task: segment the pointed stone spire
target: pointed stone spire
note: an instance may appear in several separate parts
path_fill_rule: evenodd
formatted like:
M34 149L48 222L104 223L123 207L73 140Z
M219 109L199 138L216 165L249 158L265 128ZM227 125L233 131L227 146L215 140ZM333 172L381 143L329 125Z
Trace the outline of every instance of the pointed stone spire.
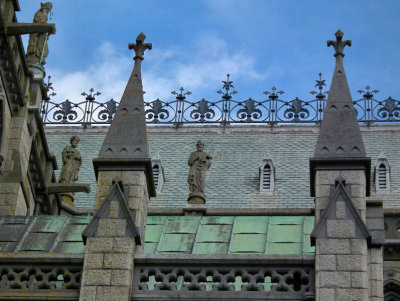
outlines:
M366 154L357 119L356 112L354 108L348 84L343 65L343 59L344 55L343 50L346 45L351 47L351 41L348 40L342 41L343 35L343 31L339 30L336 33L336 41L328 41L326 45L335 47L336 63L326 106L315 151L315 158L344 158L365 157Z
M148 43L144 43L145 36L142 32L137 38L135 44L129 44L129 49L134 49L135 53L135 65L125 89L118 108L104 141L99 154L99 158L149 158L148 151L146 125L144 110L144 104L141 71L141 63L143 59L143 54L146 49L151 49L152 45Z
M351 40L342 41L343 33L340 29L335 33L336 41L327 40L327 46L333 46L335 50L336 63L326 106L324 112L314 155L314 158L310 160L310 165L311 195L314 196L314 181L316 169L365 169L367 182L367 195L369 195L370 163L370 158L366 158L366 153L357 118L357 114L354 108L351 95L343 65L344 50L345 46L351 46Z
M152 49L152 43L143 43L146 37L144 33L140 33L136 39L136 43L131 43L127 46L135 51L134 62L134 67L127 84L116 113L105 138L97 159L93 159L96 175L99 170L145 170L147 175L150 195L152 196L154 190L154 183L151 165L151 161L148 150L148 141L144 105L143 90L141 74L141 64L145 50Z

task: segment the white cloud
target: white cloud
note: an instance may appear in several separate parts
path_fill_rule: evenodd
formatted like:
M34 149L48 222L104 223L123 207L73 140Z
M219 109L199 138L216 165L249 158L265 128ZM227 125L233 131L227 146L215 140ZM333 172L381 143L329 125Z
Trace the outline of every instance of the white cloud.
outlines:
M265 73L261 74L256 70L256 60L239 49L230 49L224 41L215 37L202 35L189 49L180 49L174 48L159 50L155 49L145 54L145 60L143 64L143 85L146 92L145 99L149 101L159 98L165 100L171 97L170 91L178 89L182 86L193 92L197 92L195 99L200 99L205 94L207 88L219 86L229 71L237 81L241 77L257 81L265 79ZM103 94L96 99L106 101L112 98L119 101L129 77L133 67L133 51L130 55L122 55L112 43L105 42L96 51L92 62L87 70L73 72L66 74L60 70L48 68L48 72L52 77L57 95L54 99L61 101L68 99L74 102L84 100L80 93L91 88Z

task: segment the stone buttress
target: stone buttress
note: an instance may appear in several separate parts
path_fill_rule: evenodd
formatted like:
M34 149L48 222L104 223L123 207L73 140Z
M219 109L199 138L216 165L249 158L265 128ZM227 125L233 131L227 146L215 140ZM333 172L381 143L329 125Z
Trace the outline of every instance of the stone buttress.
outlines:
M89 300L130 300L134 259L134 254L142 249L149 196L155 196L155 189L151 165L151 161L149 157L141 75L141 63L145 49L151 49L151 44L144 43L145 36L142 32L137 38L135 44L129 44L129 48L135 51L135 65L124 92L114 119L110 126L97 159L93 160L98 185L96 194L94 210L95 214L92 221L82 234L86 242L86 248L80 296L80 301Z
M368 208L366 198L369 194L370 188L370 158L367 158L355 111L343 66L343 50L346 45L351 47L351 40L342 41L343 33L339 29L336 33L336 41L328 41L328 45L335 48L336 65L315 151L314 158L310 159L311 196L315 196L315 227L312 235L312 242L315 246L316 294L316 300L320 301L339 300L383 300L382 277L382 241L373 236L368 226ZM383 224L383 215L376 220ZM382 212L382 208L378 206L375 211Z

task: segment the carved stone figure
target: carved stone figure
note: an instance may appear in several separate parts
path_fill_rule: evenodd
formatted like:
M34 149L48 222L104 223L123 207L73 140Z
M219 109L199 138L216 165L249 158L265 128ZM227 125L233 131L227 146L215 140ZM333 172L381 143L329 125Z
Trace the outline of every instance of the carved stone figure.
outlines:
M81 164L81 156L79 152L76 148L80 140L79 136L73 136L70 141L71 146L67 146L63 149L62 154L62 159L63 165L60 174L59 179L59 183L75 183L78 179L78 174Z
M28 65L32 65L41 63L43 65L45 64L45 60L49 53L47 43L48 38L48 34L31 33L29 39L26 56ZM41 3L41 8L35 13L33 21L34 24L47 24L48 19L48 15L52 8L52 2L47 2L45 3ZM42 61L40 61L42 56Z
M211 162L212 156L205 152L204 151L204 142L199 140L196 144L197 151L191 153L190 158L189 156L188 164L190 167L188 178L189 189L190 191L188 202L194 204L204 204L205 202L204 192L206 181L206 170L211 166Z

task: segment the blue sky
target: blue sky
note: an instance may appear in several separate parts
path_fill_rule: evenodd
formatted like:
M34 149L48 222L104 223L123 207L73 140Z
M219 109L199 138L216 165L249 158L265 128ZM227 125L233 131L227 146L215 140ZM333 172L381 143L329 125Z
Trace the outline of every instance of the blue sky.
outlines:
M153 50L146 52L143 64L143 81L146 101L158 98L165 100L172 99L171 91L184 87L193 93L189 98L195 101L202 99L217 100L220 96L215 92L220 89L226 73L230 73L236 90L235 100L244 100L250 97L259 100L267 98L262 92L274 86L285 92L281 99L291 100L297 96L304 100L313 98L309 93L313 88L319 72L323 73L329 87L334 66L333 48L326 47L326 40L335 38L334 34L339 27L344 33L344 39L352 39L353 46L345 49L345 68L353 98L360 98L356 91L368 85L380 91L377 98L398 97L400 61L399 57L400 41L399 1L328 1L250 0L246 1L228 0L149 0L143 1L53 0L53 21L56 25L57 33L49 39L50 54L47 60L46 70L51 76L57 95L53 100L62 101L68 98L73 101L82 100L80 93L92 88L103 93L97 100L120 99L133 66L133 53L127 47L142 30L147 36L147 42L153 43ZM20 0L21 12L17 13L18 22L31 22L34 14L40 6L40 1ZM27 47L27 36L23 41Z

